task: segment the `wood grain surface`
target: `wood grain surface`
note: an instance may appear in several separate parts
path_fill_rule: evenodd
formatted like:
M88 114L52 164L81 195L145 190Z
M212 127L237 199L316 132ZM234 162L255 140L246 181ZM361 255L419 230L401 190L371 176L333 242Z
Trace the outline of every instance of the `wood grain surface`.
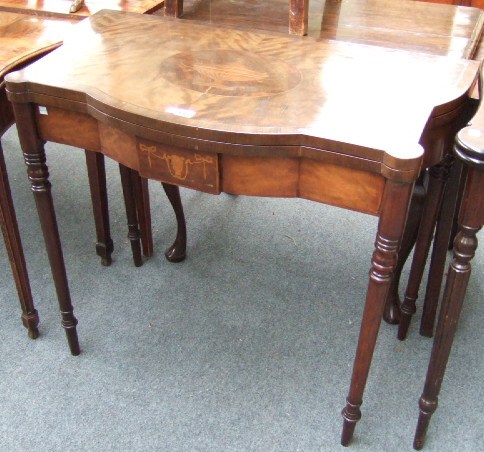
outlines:
M473 58L482 30L482 11L476 8L465 7L416 1L394 0L309 0L309 25L308 32L310 36L428 53L456 57ZM220 26L287 33L289 24L288 10L288 0L184 0L184 13L181 20L196 20ZM154 14L164 14L161 10Z
M215 28L180 20L104 11L77 25L63 46L22 72L9 75L12 99L30 100L41 104L48 101L58 107L76 102L78 111L126 122L125 130L145 127L166 134L165 141L194 150L204 146L217 152L240 153L244 146L266 147L256 152L292 156L324 150L387 163L398 171L412 171L423 153L418 144L429 117L443 117L463 106L475 79L478 63L348 43Z

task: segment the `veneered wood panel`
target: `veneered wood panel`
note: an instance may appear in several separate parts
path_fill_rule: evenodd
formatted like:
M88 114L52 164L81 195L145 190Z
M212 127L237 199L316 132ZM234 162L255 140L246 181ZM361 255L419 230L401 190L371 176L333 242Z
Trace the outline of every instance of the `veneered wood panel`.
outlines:
M40 136L45 140L69 145L93 151L99 151L100 147L98 125L96 120L87 114L60 109L53 107L40 107L37 111L38 124ZM78 133L80 129L84 132L82 134Z
M379 211L381 199L385 182L385 178L379 174L370 173L351 168L343 167L308 159L303 159L300 166L299 197L341 207L376 215Z
M246 157L222 155L222 191L235 194L258 196L279 197L297 197L298 173L298 159L293 158L277 159L279 158Z
M99 137L103 154L113 159L134 170L138 170L139 166L136 144L136 141L134 137L120 130L99 121Z
M376 215L379 213L381 198L386 179L379 174L371 173L352 168L344 167L313 160L292 158L284 159L246 157L223 155L222 160L222 191L237 194L257 196L280 197L298 197Z

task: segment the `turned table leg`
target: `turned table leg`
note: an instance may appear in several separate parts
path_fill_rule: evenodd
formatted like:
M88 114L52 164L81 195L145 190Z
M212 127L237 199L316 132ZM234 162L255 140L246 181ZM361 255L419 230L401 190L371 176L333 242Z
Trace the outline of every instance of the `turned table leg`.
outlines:
M471 262L478 244L476 234L484 224L484 154L484 141L481 134L484 129L484 110L480 110L473 121L476 125L464 128L457 136L455 150L457 156L466 166L463 173L465 180L465 186L459 213L459 231L454 241L454 254L449 269L431 355L423 391L419 401L420 412L414 440L414 448L418 450L423 447L430 419L438 404L438 397L452 345L464 299L471 271Z
M361 417L360 408L373 354L385 304L392 281L393 273L396 266L398 252L405 225L408 207L412 190L412 184L400 184L393 181L387 180L383 197L382 207L371 265L369 283L360 331L350 387L346 405L342 412L344 420L341 440L341 444L345 446L350 443L357 422Z
M13 105L21 147L23 151L28 174L38 213L58 299L61 315L61 322L66 334L70 350L73 355L78 355L80 351L76 327L77 321L73 313L73 307L71 301L66 272L54 207L51 192L51 187L43 142L38 137L35 124L34 112L31 104L20 104L14 103Z
M27 329L29 337L33 339L37 338L39 334L38 328L39 318L33 302L26 264L24 256L10 189L3 154L3 150L0 143L0 223L12 271L14 278L22 311L22 322Z

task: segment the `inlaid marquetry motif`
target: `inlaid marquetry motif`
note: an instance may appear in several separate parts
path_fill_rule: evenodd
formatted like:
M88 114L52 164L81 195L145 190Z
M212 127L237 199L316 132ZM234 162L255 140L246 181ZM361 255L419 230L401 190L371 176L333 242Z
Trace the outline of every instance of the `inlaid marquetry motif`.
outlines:
M301 81L301 75L297 68L290 66L283 61L249 52L232 50L223 50L188 52L179 52L164 60L161 64L161 74L172 83L196 91L226 96L260 97L273 95L284 92L293 88Z
M218 159L216 154L193 152L174 147L170 147L155 143L145 141L140 139L138 143L140 167L141 174L147 176L155 178L162 181L185 186L212 193L219 193L218 170Z

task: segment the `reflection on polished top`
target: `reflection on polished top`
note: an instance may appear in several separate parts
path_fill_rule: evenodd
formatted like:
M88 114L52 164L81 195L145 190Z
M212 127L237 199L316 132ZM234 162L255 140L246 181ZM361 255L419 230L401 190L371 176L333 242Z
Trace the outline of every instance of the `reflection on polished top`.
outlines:
M401 0L309 0L309 36L365 44L375 45L456 57L472 58L482 31L483 12L476 8ZM221 26L272 31L287 33L288 26L287 7L288 0L251 0L249 8L246 0L184 0L184 13L182 20L199 20Z
M30 59L51 47L54 47L60 44L64 36L71 30L73 22L68 20L48 19L38 17L30 15L2 12L0 15L0 76L2 81L4 74L22 62Z
M466 97L474 82L478 68L477 62L439 57L347 43L216 28L178 20L108 11L103 11L76 25L62 47L22 71L7 75L7 89L27 100L39 103L47 101L44 95L55 97L58 105L75 103L77 111L113 117L178 136L251 146L305 146L330 149L372 160L381 160L385 154L404 160L420 159L422 152L418 143L429 117L450 112Z
M163 5L163 0L84 0L82 8L74 14L70 14L71 0L0 0L0 11L6 11L22 13L35 11L37 15L53 17L61 17L80 20L103 9L117 10L120 11L142 13L149 13L155 11Z

